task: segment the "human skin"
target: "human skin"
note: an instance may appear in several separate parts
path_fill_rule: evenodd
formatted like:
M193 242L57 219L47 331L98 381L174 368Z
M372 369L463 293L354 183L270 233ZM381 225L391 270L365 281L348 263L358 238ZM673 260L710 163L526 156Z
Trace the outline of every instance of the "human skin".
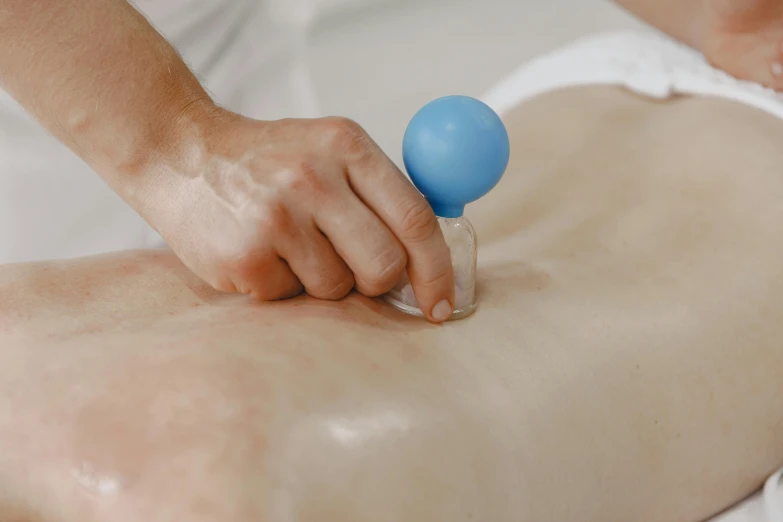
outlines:
M184 264L217 290L251 294L263 300L287 298L304 292L323 299L340 299L354 288L367 296L381 295L393 287L406 270L426 317L435 323L448 317L453 309L454 281L447 247L429 205L357 123L338 118L265 122L245 118L216 106L172 47L125 0L61 0L50 2L6 0L0 3L0 83L55 136L81 157L165 239ZM691 0L662 2L621 0L622 5L660 28L703 51L714 64L735 75L777 88L783 87L783 4L778 0Z
M15 522L171 521L216 522L433 521L700 522L755 490L783 461L783 394L783 267L783 184L780 173L783 124L772 116L729 102L705 98L650 101L612 87L566 89L526 102L505 117L514 150L508 173L493 192L466 210L480 237L479 307L473 317L439 326L397 313L381 302L355 293L336 303L303 297L265 304L240 295L218 293L198 279L169 252L131 252L78 260L4 266L0 276L0 448L0 519Z
M0 84L50 132L84 160L163 237L184 264L217 290L252 294L261 300L276 300L306 292L322 299L341 299L353 289L373 297L389 291L407 270L426 318L438 322L450 317L454 296L454 283L449 251L429 204L357 123L341 118L257 121L226 111L211 99L171 45L125 0L59 0L55 1L3 0L0 4Z
M783 0L614 0L619 4L642 19L688 45L702 52L707 60L717 67L740 79L755 82L777 90L783 89Z

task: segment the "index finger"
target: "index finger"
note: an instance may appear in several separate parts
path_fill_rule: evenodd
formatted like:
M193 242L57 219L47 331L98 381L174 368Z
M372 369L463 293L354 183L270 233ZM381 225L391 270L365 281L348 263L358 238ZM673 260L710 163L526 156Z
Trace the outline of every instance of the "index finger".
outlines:
M442 322L449 318L454 308L454 276L450 250L446 242L437 219L429 203L377 145L368 138L365 153L347 158L349 181L355 193L389 228L399 240L408 254L408 273L419 306L427 318L436 322Z

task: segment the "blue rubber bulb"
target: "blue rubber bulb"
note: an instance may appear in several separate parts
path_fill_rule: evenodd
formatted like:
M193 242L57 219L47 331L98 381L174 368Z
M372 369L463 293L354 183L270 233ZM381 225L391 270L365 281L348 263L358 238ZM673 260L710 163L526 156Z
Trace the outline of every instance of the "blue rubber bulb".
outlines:
M508 165L510 154L510 144L507 131L499 116L488 106L479 100L465 96L448 96L431 101L416 113L407 127L403 140L403 160L407 171L413 183L428 201L437 216L449 218L462 217L466 205L484 196L498 184Z

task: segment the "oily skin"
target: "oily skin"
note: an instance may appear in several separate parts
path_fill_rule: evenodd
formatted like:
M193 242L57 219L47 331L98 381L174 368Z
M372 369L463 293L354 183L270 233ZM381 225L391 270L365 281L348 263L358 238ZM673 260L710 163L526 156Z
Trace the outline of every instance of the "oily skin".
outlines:
M778 389L783 373L780 244L783 186L779 173L783 126L772 117L732 103L701 98L653 103L611 87L553 92L526 103L505 117L512 137L513 164L498 188L467 211L480 237L480 308L468 319L439 326L395 313L381 302L354 293L338 303L304 297L268 304L214 291L167 252L138 252L63 262L0 267L0 358L0 444L15 451L0 453L0 505L43 521L311 521L482 520L699 522L752 492L782 462L783 402Z
M221 108L208 95L171 45L126 0L63 0L32 3L26 0L5 0L0 3L0 84L50 132L77 154L165 239L184 264L209 284L220 291L250 294L261 301L288 298L303 292L322 299L340 299L354 289L373 297L389 291L407 270L419 302L428 319L438 322L450 317L454 296L453 271L445 241L429 204L358 124L344 118L268 121L251 120Z

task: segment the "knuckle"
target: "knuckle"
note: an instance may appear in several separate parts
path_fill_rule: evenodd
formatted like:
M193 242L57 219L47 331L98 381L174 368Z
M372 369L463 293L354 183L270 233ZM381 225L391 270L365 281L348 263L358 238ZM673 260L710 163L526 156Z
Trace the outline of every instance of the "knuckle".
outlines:
M206 280L208 284L218 292L227 293L234 293L238 292L238 289L234 282L228 277L217 277L217 278Z
M308 292L314 297L325 300L341 300L349 294L354 285L354 280L352 274L348 273L335 277L324 277L320 279L313 289Z
M219 264L221 272L225 274L225 287L233 287L238 293L248 293L246 286L249 277L257 268L259 264L257 260L248 250L237 249L225 253L221 258Z
M400 224L404 240L415 243L423 242L431 239L438 229L438 224L437 219L429 205L422 201L412 204L403 214Z
M379 295L386 292L392 288L397 282L406 268L407 262L407 256L402 248L397 246L385 250L373 259L369 266L369 271L361 277L363 289L366 293L377 294Z
M273 257L265 255L248 252L242 254L238 254L224 261L229 287L234 292L251 296L259 301L272 301L283 297L280 293L280 284L273 278L277 272L272 262Z
M246 243L241 243L233 248L226 248L220 253L217 263L218 271L221 275L221 286L240 293L251 293L252 282L257 280L259 275L269 271L269 262L272 258L265 249Z
M243 293L251 295L256 300L265 302L270 301L275 301L287 296L280 295L279 290L262 285L255 285L250 287Z
M333 117L327 119L328 136L331 147L350 155L362 154L367 148L369 141L369 136L361 126L351 119L339 117Z
M322 182L319 170L311 161L300 161L294 168L288 169L282 172L279 177L279 188L282 192L300 195L307 193L316 192L322 190Z

